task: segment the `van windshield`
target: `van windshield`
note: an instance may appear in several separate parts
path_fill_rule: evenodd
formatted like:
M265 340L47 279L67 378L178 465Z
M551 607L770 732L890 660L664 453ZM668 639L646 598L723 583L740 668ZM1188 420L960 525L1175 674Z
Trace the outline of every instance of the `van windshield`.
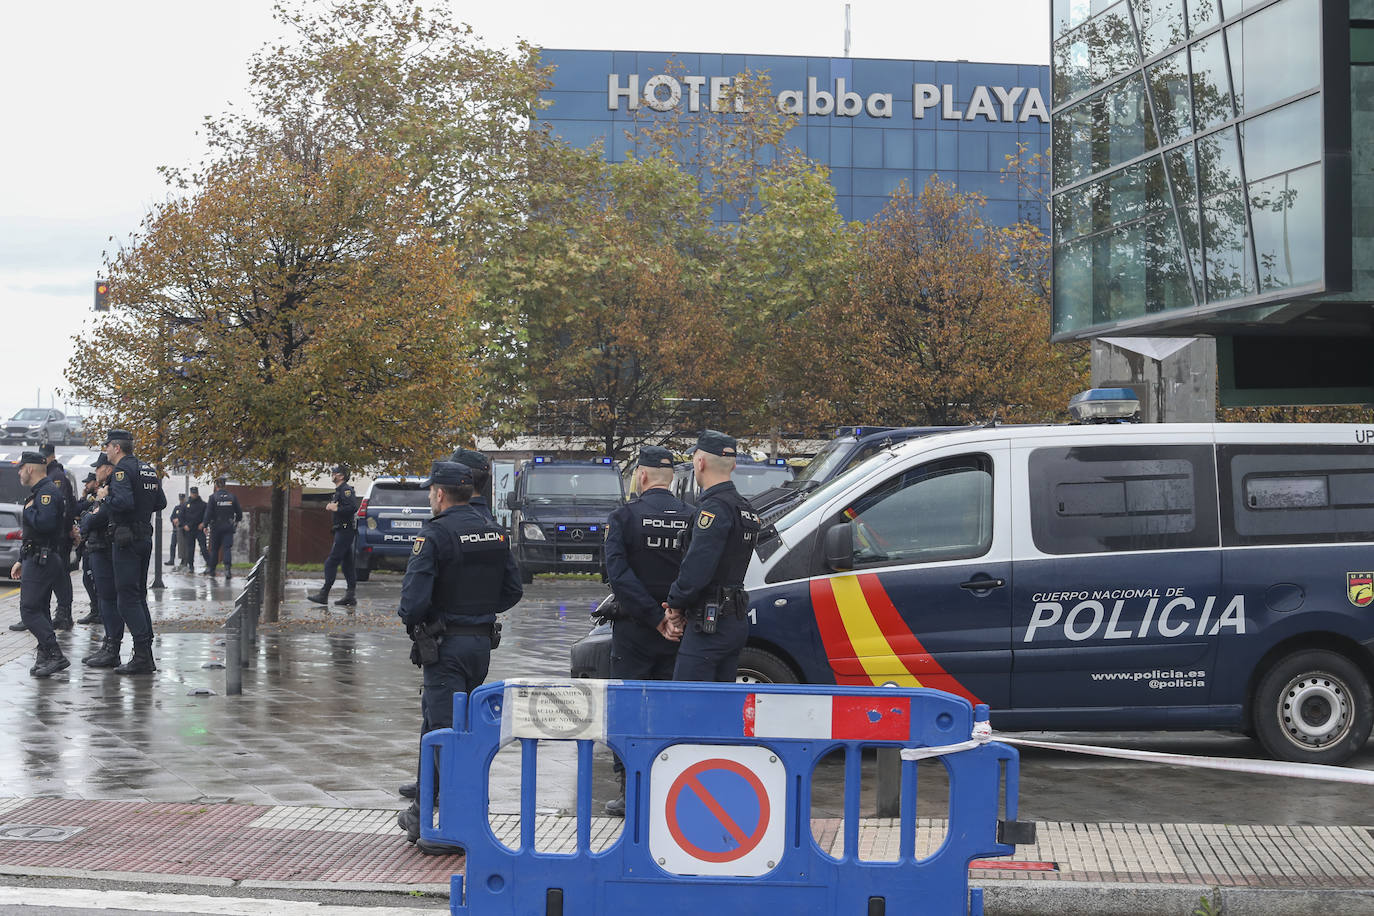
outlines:
M847 438L833 440L822 448L796 476L793 485L796 486L808 481L819 483L844 464L849 449L855 440Z
M428 489L393 487L379 484L375 486L369 498L369 507L429 507L429 493Z
M620 501L622 493L619 475L612 469L604 468L542 467L535 471L527 472L526 497L532 502L548 504L559 503Z
M773 528L780 533L789 529L807 517L824 504L829 493L842 490L852 482L867 475L874 465L875 460L891 460L895 453L889 449L883 449L845 470L842 474L827 481L800 497L802 501L798 503L773 523Z

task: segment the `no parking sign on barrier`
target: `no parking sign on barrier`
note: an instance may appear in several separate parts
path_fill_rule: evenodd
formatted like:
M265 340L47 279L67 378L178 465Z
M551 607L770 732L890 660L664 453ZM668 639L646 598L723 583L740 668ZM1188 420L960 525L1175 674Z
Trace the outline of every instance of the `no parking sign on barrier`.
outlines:
M659 866L671 874L758 877L771 871L781 859L784 850L787 772L776 754L763 746L671 745L655 757L650 770L650 853Z

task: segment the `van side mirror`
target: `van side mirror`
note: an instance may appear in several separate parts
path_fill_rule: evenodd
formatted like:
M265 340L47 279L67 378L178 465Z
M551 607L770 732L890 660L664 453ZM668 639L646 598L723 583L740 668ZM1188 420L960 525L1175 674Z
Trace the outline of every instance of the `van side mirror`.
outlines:
M848 571L853 569L854 563L853 532L851 523L841 523L833 526L826 531L824 538L824 549L827 564L832 571Z
M516 493L512 491L507 493L505 497L505 506L507 509L514 510L519 507Z

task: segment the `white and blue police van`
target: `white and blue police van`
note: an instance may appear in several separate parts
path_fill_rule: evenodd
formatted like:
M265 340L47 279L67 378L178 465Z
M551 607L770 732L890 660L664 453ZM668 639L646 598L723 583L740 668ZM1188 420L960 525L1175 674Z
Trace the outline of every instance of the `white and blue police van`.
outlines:
M994 727L1006 730L1234 730L1251 734L1274 758L1339 764L1364 747L1374 714L1374 428L1344 424L1099 424L1068 426L984 426L938 432L892 445L819 487L763 532L745 584L750 594L748 668L763 681L922 686L942 689L992 707ZM1128 390L1105 390L1074 399L1080 417L1103 421L1134 412Z

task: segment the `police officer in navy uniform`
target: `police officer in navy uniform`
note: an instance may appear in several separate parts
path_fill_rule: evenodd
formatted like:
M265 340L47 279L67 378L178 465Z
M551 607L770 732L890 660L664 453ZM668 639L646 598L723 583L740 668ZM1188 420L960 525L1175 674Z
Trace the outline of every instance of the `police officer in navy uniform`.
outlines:
M411 659L423 668L422 726L425 732L451 727L454 694L475 690L487 677L493 638L499 631L495 616L514 606L522 596L520 576L505 533L470 503L475 483L470 469L459 463L442 461L432 464L429 500L434 515L415 539L403 581L399 614L416 644ZM419 802L398 814L398 824L425 855L444 855L462 852L459 848L420 840Z
M209 531L209 564L205 575L213 578L222 556L225 567L226 583L232 579L232 550L234 533L238 523L242 520L242 511L236 496L227 490L227 477L220 476L215 479L216 488L208 500L205 517L199 528Z
M347 466L339 465L332 468L332 478L336 488L332 501L325 506L332 514L331 524L333 539L331 550L324 564L324 584L318 592L307 594L307 599L318 604L327 604L329 593L334 583L339 566L342 564L346 587L346 594L334 603L340 606L352 607L357 605L355 594L356 581L354 543L356 532L356 518L359 502L354 489L348 482L349 472Z
M21 560L13 565L9 576L20 581L20 618L38 642L35 663L29 670L33 677L46 678L70 665L58 644L50 615L52 600L58 578L69 574L61 565L61 546L66 538L67 509L62 491L45 473L45 458L37 452L26 451L21 454L19 473L21 483L31 489L22 511L22 535Z
M460 447L451 454L450 461L463 465L468 468L473 478L474 493L468 503L471 507L482 513L490 520L495 521L487 496L490 492L491 475L489 458L479 451Z
M77 499L77 509L70 527L71 537L76 546L76 554L82 574L82 583L88 596L89 605L87 615L76 620L75 624L92 624L100 621L99 602L93 571L90 564L88 546L79 533L79 521L98 501L95 492L98 487L97 476L94 472L89 472L83 480L83 490Z
M761 525L758 517L731 481L737 447L735 438L714 430L706 430L700 436L692 458L696 480L701 487L695 519L685 535L685 550L679 574L669 590L667 601L669 631L682 635L674 673L674 680L734 682L738 659L748 637L747 598L742 585Z
M664 605L671 584L677 577L682 558L680 540L692 519L692 509L670 493L674 463L671 451L654 445L640 449L635 471L637 497L615 510L608 519L604 549L606 573L619 613L612 625L611 670L615 678L635 680L672 680L679 642L668 636ZM617 756L612 766L621 783L621 794L607 801L604 812L612 816L624 816L624 767Z
M106 456L116 465L107 485L96 492L105 502L110 514L108 522L112 544L112 562L118 612L132 638L134 651L128 662L115 668L116 673L128 675L150 674L156 671L152 650L153 628L146 598L148 569L152 558L152 515L165 509L166 501L158 476L152 467L134 457L132 435L126 431L117 429L109 431L105 444Z
M73 591L70 574L72 543L70 539L70 525L76 513L76 499L64 467L55 457L55 447L49 442L40 446L39 451L46 461L45 473L59 488L63 496L65 513L62 540L58 548L60 565L65 574L57 578L55 590L56 610L53 617L53 629L58 630L71 630L74 624L72 613Z
M114 467L105 454L101 454L95 463L97 488L78 521L78 531L94 581L100 620L103 626L104 637L97 651L83 658L82 663L88 667L115 668L121 665L120 654L125 625L118 609L117 592L113 568L111 535L109 525L111 513L99 493L112 475Z

